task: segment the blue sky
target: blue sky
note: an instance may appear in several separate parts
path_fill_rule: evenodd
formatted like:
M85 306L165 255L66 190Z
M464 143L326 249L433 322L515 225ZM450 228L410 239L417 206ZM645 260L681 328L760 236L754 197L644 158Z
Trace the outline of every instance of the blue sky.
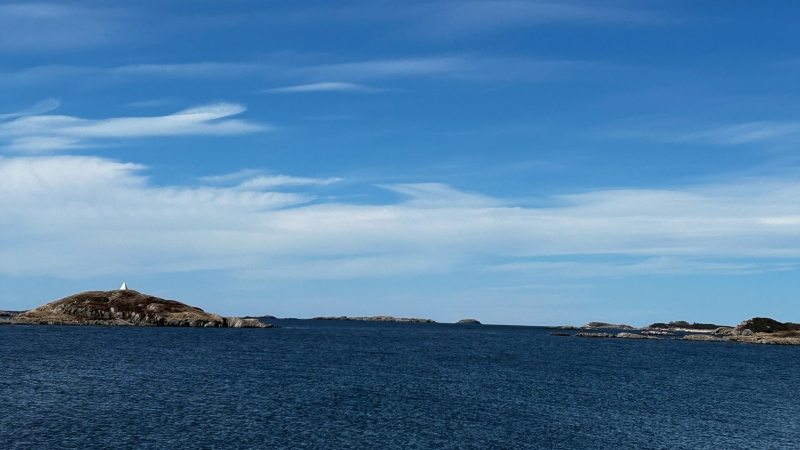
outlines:
M800 7L797 2L581 1L438 1L266 2L244 1L0 2L0 309L27 309L79 291L115 289L124 280L132 288L225 314L271 314L284 317L388 314L452 321L471 316L488 323L558 325L598 320L643 325L656 321L681 320L734 324L757 315L800 323Z

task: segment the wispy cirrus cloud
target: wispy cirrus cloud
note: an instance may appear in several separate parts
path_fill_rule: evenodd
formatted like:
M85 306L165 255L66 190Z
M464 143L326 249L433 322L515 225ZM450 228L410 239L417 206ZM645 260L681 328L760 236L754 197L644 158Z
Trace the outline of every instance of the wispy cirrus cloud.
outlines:
M708 130L692 132L674 136L674 140L680 142L694 142L718 145L737 145L760 142L790 139L797 141L800 137L800 122L788 122L758 121L722 126Z
M243 169L236 172L218 175L212 175L200 177L199 180L204 183L217 185L228 184L236 182L237 183L247 179L261 175L263 171L255 169Z
M192 62L186 63L136 64L117 66L106 66L49 64L27 67L16 70L0 71L0 82L20 85L62 83L67 82L73 83L83 81L125 82L144 79L186 79L209 80L239 79L251 77L274 77L273 74L285 72L288 66L280 64L245 62Z
M473 82L530 82L571 79L596 79L600 77L619 76L632 70L624 66L594 61L537 59L529 57L497 56L475 54L433 55L314 62L305 57L302 61L230 62L208 62L169 64L141 64L109 67L66 65L43 65L14 70L0 71L0 82L9 85L50 85L92 83L122 84L147 80L194 80L200 82L212 80L270 80L272 84L283 83L288 85L263 90L260 92L271 94L322 92L353 92L366 93L387 91L384 87L369 86L368 81L433 80L453 80Z
M797 262L741 261L716 261L712 259L704 259L667 256L646 258L632 262L537 261L508 263L492 266L489 270L504 272L517 272L546 274L550 277L571 278L606 277L623 277L641 275L696 275L700 276L710 274L739 275L747 275L770 272L796 270L800 266Z
M607 138L644 140L671 143L688 143L721 146L733 146L749 144L789 144L798 142L800 138L800 121L755 121L713 126L698 130L688 131L675 126L669 126L661 124L645 124L641 123L626 127L606 127L595 132L596 136Z
M495 1L442 1L413 6L408 33L425 37L454 38L515 28L529 28L554 23L611 24L626 24L647 25L663 22L666 18L661 14L636 8L625 8L618 5L600 4L596 2L552 2L517 0L499 0Z
M203 135L229 135L250 133L268 130L268 126L229 117L243 113L247 109L242 105L227 103L218 103L186 109L170 115L149 117L127 117L93 120L69 116L49 115L25 116L0 124L0 139L8 142L2 148L8 151L23 152L36 152L86 147L102 140L160 136Z
M98 69L107 71L110 75L125 76L177 78L234 78L262 74L275 67L265 63L231 62L197 62L195 63L155 64L137 64L120 66L106 69Z
M469 63L469 59L465 57L447 56L437 56L433 57L385 59L326 64L302 67L295 69L296 74L308 76L323 76L329 79L334 78L353 80L354 79L372 79L406 77L413 77L430 75L455 73L466 69Z
M664 274L700 271L735 274L791 269L800 257L800 183L791 179L764 179L669 190L599 190L548 199L547 207L526 207L477 193L467 193L442 184L412 184L384 186L406 196L398 201L378 204L312 203L314 194L268 190L302 185L305 189L335 181L302 177L262 178L264 184L243 190L240 184L221 187L156 186L144 174L145 167L92 156L0 157L0 204L4 212L0 224L0 273L82 277L108 273L141 273L153 271L229 270L242 275L304 279L364 277L485 270L505 270L539 275L582 268L606 275ZM638 264L585 265L586 254L642 259ZM519 263L520 259L559 256L561 267L539 262Z
M455 189L445 184L439 183L414 183L412 184L402 184L382 185L381 187L399 194L407 198L407 204L419 207L463 207L467 206L476 207L493 207L500 206L504 204L501 200L493 198L477 193L469 193Z
M263 170L251 169L244 169L239 171L227 174L201 177L200 181L207 184L216 185L222 185L233 188L240 191L251 190L259 191L287 187L312 186L323 186L332 184L343 180L342 178L334 177L320 178L291 176L287 175L265 175Z
M19 111L11 113L0 114L0 121L12 118L35 115L38 115L46 113L56 109L60 106L60 100L52 98L41 101L29 108Z
M667 23L675 20L664 13L641 4L605 3L569 0L559 1L521 0L478 0L464 1L441 0L437 1L404 1L401 5L394 1L328 5L314 8L306 6L301 10L290 9L278 11L270 17L259 18L280 23L304 24L332 20L345 24L370 22L386 24L388 32L405 38L452 39L519 28L531 28L549 24L570 24L647 25Z
M163 98L159 99L144 100L127 103L123 106L134 108L144 108L166 106L177 102L175 99L167 98Z
M313 186L322 186L332 184L343 180L337 177L321 178L300 177L284 175L271 175L267 176L259 176L244 181L235 187L240 190L266 190L284 187Z
M298 85L275 88L267 89L261 91L262 93L273 94L286 94L297 93L320 92L377 92L380 90L359 84L342 82L320 82L316 83Z
M39 2L31 3L13 3L0 5L0 49L7 51L68 51L99 47L119 40L119 37L126 34L122 31L126 28L124 16L120 11L104 8L92 8L80 5Z
M479 82L504 81L520 81L524 82L587 77L595 78L621 72L626 68L609 64L590 61L568 60L548 60L520 57L501 57L464 54L466 55L443 55L424 57L366 60L351 62L311 65L295 68L291 72L299 77L316 80L339 79L360 81L369 80L420 78L444 80L455 80Z

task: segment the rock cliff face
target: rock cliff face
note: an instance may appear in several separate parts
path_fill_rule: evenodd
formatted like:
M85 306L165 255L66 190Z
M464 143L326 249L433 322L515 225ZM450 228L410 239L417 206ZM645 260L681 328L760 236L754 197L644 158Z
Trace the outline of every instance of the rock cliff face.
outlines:
M116 290L114 291L90 291L72 295L25 312L11 318L11 323L20 324L98 325L109 325L124 326L128 325L149 326L267 328L271 326L254 319L228 318L205 312L201 309L173 300L167 300L131 290Z

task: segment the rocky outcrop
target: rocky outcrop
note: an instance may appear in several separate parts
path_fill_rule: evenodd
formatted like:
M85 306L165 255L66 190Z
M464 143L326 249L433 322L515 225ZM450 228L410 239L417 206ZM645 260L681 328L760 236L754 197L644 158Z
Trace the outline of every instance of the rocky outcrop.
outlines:
M640 333L644 335L659 336L664 336L673 335L674 333L668 331L662 330L645 330Z
M754 318L744 321L735 327L719 327L713 330L710 335L690 335L679 338L683 340L696 340L726 342L736 342L756 344L781 345L800 345L800 324L788 322L782 323L770 318Z
M257 318L249 318L229 317L225 317L226 325L224 326L231 328L266 328L273 327L273 325L264 324ZM203 326L214 326L207 324Z
M576 333L575 336L577 337L594 338L612 338L635 339L660 339L654 336L649 336L636 333L624 332L617 333L616 335L607 333L587 333L583 332L581 333ZM559 335L561 334L551 333L551 335Z
M680 340L705 341L717 341L721 342L724 341L720 338L706 334L690 334L684 336L680 338L675 338L673 339Z
M673 321L668 323L660 323L662 322L654 323L642 329L647 330L667 330L674 331L709 332L722 326L720 325L705 323L698 323L696 322L690 323L686 321Z
M258 316L245 316L241 318L246 319L265 319L269 320L272 319L276 319L276 317L271 315L262 315Z
M201 309L173 300L167 300L131 290L117 290L113 291L88 291L63 298L20 314L10 319L11 323L18 324L96 325L119 326L162 326L185 327L233 327L268 328L272 326L253 319L226 318L219 315L207 313Z
M353 317L340 316L321 316L312 318L312 320L330 320L353 321L363 321L386 322L418 323L436 323L434 320L421 318L398 318L390 316Z
M782 332L777 333L755 333L747 335L726 335L719 337L704 334L700 335L696 334L688 335L681 338L675 338L682 340L705 341L724 342L735 342L755 344L778 345L800 345L800 334L793 335Z
M602 322L591 322L581 327L584 329L615 329L634 330L635 328L629 325L623 324L613 324Z
M658 337L654 336L647 335L635 333L623 332L621 332L616 335L617 338L634 339L659 339Z
M733 334L740 334L745 330L749 330L754 333L767 333L784 332L800 330L800 324L793 323L789 322L783 323L770 318L755 317L744 321L738 325L733 330Z
M24 311L10 311L0 310L0 325L11 324L11 319L19 314L23 312Z
M481 322L475 319L467 318L466 319L462 319L455 323L458 324L472 324L479 325L482 323Z
M614 338L615 336L616 335L605 333L587 333L581 332L583 333L576 333L575 335L576 337L591 338Z

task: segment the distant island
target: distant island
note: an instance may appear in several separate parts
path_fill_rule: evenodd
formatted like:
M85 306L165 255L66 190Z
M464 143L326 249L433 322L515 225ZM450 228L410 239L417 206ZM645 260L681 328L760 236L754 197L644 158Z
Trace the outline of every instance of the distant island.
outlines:
M415 323L436 323L435 320L422 318L400 318L389 316L352 317L344 316L320 316L318 317L313 317L312 320L328 320L351 321L363 321L386 322Z
M347 321L385 322L408 323L428 323L432 324L437 323L436 320L424 318L408 318L388 316L381 315L379 316L351 317L345 316L322 316L314 317L310 320L324 320ZM470 318L465 318L454 323L459 324L464 324L481 325L481 322L476 319Z
M41 325L81 325L203 327L251 328L270 328L274 325L265 324L256 319L228 317L208 313L199 308L173 300L167 300L128 289L124 284L123 289L110 291L91 291L75 294L22 313L11 315L5 321L10 324Z
M208 313L199 308L173 300L169 300L131 290L124 283L120 289L109 291L88 291L66 297L28 311L0 311L0 324L37 325L167 326L172 327L257 328L270 328L275 326L264 323L259 319L276 319L269 315L237 317L229 317ZM568 326L548 327L560 330L580 330L574 334L561 331L549 333L554 336L570 336L590 338L663 339L784 345L800 345L800 323L780 322L770 318L756 317L744 321L734 327L713 324L682 321L657 322L640 329L624 324L615 324L604 322L590 322L581 327ZM310 320L410 323L436 324L433 319L397 317L381 315L360 317L336 316L317 316ZM459 320L456 324L481 325L480 321L470 318ZM615 334L606 330L624 330Z
M715 326L711 330L711 324L690 324L682 321L665 323L657 323L643 328L640 333L624 332L617 333L593 332L581 332L573 335L577 337L588 338L663 339L657 335L671 335L675 332L684 332L689 333L679 337L673 337L669 339L715 342L735 342L759 344L784 345L800 345L800 324L789 322L783 323L770 318L764 318L756 317L742 322L735 327ZM572 336L571 334L562 332L552 332L552 336ZM594 328L615 328L612 326L599 326ZM561 329L571 329L564 327L555 327Z
M582 327L584 329L616 329L633 330L636 328L629 325L623 324L613 324L602 322L590 322Z
M693 331L710 331L721 327L725 327L725 325L721 325L706 323L699 323L695 322L690 324L686 321L672 321L668 323L657 322L643 328L646 330L654 330Z

